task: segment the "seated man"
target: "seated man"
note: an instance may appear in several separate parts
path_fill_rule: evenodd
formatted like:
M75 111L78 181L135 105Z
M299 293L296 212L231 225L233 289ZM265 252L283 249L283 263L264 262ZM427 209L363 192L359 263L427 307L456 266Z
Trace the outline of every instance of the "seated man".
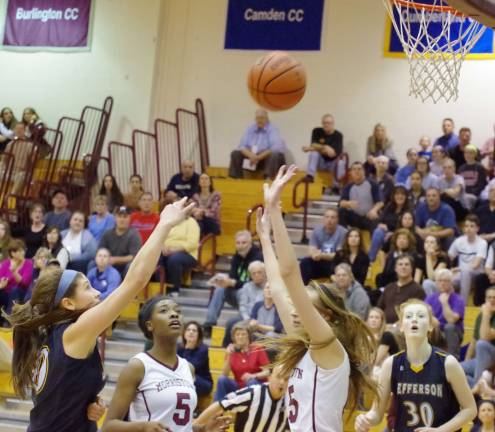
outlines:
M370 177L379 185L383 201L386 203L388 202L390 198L395 185L395 181L393 176L389 172L389 158L384 155L380 155L374 159L375 174Z
M48 228L55 227L62 231L69 228L69 224L71 216L71 213L68 209L68 201L67 194L62 189L58 189L53 192L51 202L53 210L46 213L44 217L44 222Z
M158 213L152 212L153 198L151 193L147 192L143 192L139 198L138 205L140 210L132 213L130 221L130 226L138 231L141 237L142 245L146 242L156 225L158 224L160 217Z
M331 262L334 258L337 251L341 249L347 230L339 224L339 215L336 209L331 208L326 210L323 216L323 225L316 227L312 233L309 245L309 256L302 259L300 262L301 275L305 284L308 284L311 279L326 278L330 277L331 266Z
M466 196L466 203L469 210L473 209L475 204L484 188L487 186L487 174L485 169L481 163L477 161L478 150L474 145L470 144L465 147L464 152L464 157L467 162L459 166L458 173L464 180Z
M459 144L459 138L454 132L454 121L450 118L445 118L442 123L442 127L443 135L435 140L434 146L440 146L447 152Z
M249 264L254 261L263 261L263 257L260 249L252 243L252 237L248 230L236 232L235 239L236 252L232 259L229 274L216 274L209 282L214 288L213 294L209 303L206 320L203 326L207 338L211 333L211 327L216 324L225 301L234 307L237 307L237 292L246 282L250 280L248 269Z
M278 129L269 120L267 111L262 109L258 109L255 114L255 123L248 127L243 136L237 149L232 152L229 170L229 176L233 178L243 178L243 169L251 171L263 171L264 177L274 179L280 167L285 164L285 144L279 133Z
M266 283L263 292L263 300L255 303L251 310L251 314L249 324L249 326L255 337L263 335L270 337L276 337L284 332L284 328L276 308L268 283Z
M416 232L424 241L428 235L432 235L440 241L443 249L447 250L453 240L457 227L455 217L455 213L449 205L441 201L439 189L433 188L429 188L426 192L426 200L418 205L416 209Z
M439 178L438 185L441 195L441 199L451 207L454 211L458 222L462 221L468 212L467 209L467 204L465 194L465 186L463 177L457 174L456 173L456 168L455 163L451 158L446 158L443 163L443 175Z
M96 289L100 292L100 300L104 300L109 295L120 285L122 279L119 273L110 263L111 254L109 250L105 248L99 248L96 254L95 261L96 267L94 267L88 271L87 277L92 287Z
M474 212L478 217L480 221L480 228L479 233L481 237L489 243L495 240L495 181L488 189L488 201L482 204L475 209Z
M448 269L443 268L437 271L435 275L435 280L438 291L433 293L426 297L425 302L430 305L433 313L434 334L437 340L444 339L447 351L458 359L460 355L460 348L464 333L464 320L465 302L463 298L454 291L453 278L453 273Z
M459 143L454 147L449 150L448 155L455 163L456 168L459 169L462 165L466 163L464 152L466 147L470 144L471 138L471 131L469 127L464 127L459 130Z
M187 197L189 200L195 193L199 192L199 174L195 172L194 162L189 160L185 160L181 162L180 173L175 174L170 180L165 191L163 192L160 201L160 207L164 207L166 205L175 201L179 198Z
M495 242L492 242L488 248L488 252L483 273L478 274L474 277L473 284L474 289L473 298L473 302L475 306L480 306L484 303L486 290L491 286L495 286Z
M406 185L408 179L412 173L412 172L416 170L416 165L418 157L417 150L413 148L409 148L406 153L407 157L407 164L398 169L396 176L396 184Z
M181 283L184 273L193 268L197 263L200 238L200 229L198 224L193 217L188 217L173 228L172 228L164 243L160 260L160 266L164 267L166 280L168 287L167 291L174 297L178 296Z
M260 261L253 261L248 265L248 270L251 280L246 282L236 293L236 298L239 309L239 315L229 319L226 325L225 335L223 341L223 347L227 347L232 342L231 337L231 332L234 325L240 321L248 321L251 315L251 311L255 303L263 300L264 289L267 283L267 280L264 263Z
M346 263L342 263L336 266L334 275L331 277L336 286L341 292L347 310L353 312L365 321L367 318L371 305L369 296L359 282L356 281L352 272L351 266Z
M110 263L120 274L123 279L133 259L141 247L141 239L138 232L134 229L130 228L130 211L125 205L117 208L115 215L116 224L115 228L105 232L102 237L99 244L99 248L105 248L109 250L111 255L110 259Z
M466 355L466 360L461 363L471 388L477 383L483 372L485 370L492 366L495 361L495 287L491 287L486 290L485 303L481 306L481 310L476 319L474 329L473 338L470 343Z
M302 150L309 153L307 172L307 176L308 181L312 182L317 170L324 170L334 172L337 159L343 151L343 137L342 133L336 130L334 126L334 117L330 114L325 114L322 118L322 127L318 127L313 129L311 137L311 144L303 146ZM340 177L341 171L339 166L337 176Z
M366 178L363 164L359 162L353 162L350 172L351 176L351 182L347 184L343 190L339 204L339 219L341 224L346 227L356 227L361 229L372 230L376 224L379 217L379 211L383 206L379 185L372 180Z

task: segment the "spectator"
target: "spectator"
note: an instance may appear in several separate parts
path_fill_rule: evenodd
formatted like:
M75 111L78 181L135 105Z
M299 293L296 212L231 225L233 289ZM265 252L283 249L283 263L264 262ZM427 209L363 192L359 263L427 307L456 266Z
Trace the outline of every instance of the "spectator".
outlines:
M466 163L460 166L458 170L459 175L463 177L465 185L466 199L468 208L473 209L476 202L481 193L487 184L486 171L482 164L477 161L476 159L478 152L477 148L473 145L469 144L464 149L464 155Z
M447 254L441 250L441 248L437 238L430 235L425 238L424 247L425 255L420 257L418 267L421 272L423 279L422 286L427 296L430 295L437 291L436 280L436 273L439 271L448 267L449 261Z
M430 305L433 315L434 334L437 336L437 341L440 337L445 340L447 351L458 359L460 356L460 348L464 333L464 320L465 302L461 295L454 292L453 277L453 273L448 269L441 269L436 272L436 277L435 281L439 291L431 294L426 297L425 302Z
M332 268L329 274L332 274L334 267L342 263L346 263L350 265L355 279L358 282L363 286L368 272L368 268L370 263L368 255L365 251L362 235L359 229L352 228L347 231L342 247L337 253L332 263Z
M3 151L8 142L14 138L14 128L17 123L17 119L15 117L11 108L5 107L0 112L0 150Z
M399 219L402 213L409 209L407 200L408 194L407 189L403 186L399 185L394 188L391 200L384 208L380 215L379 222L372 234L369 255L370 262L374 262L380 249L381 249L386 241L391 237L393 232L397 228Z
M251 310L249 325L250 330L252 331L255 338L258 336L277 337L284 332L283 326L273 300L270 289L269 284L266 282L263 291L263 300L255 303Z
M489 287L486 291L485 303L481 306L481 310L476 319L474 327L473 337L469 345L466 355L466 360L461 363L469 383L472 388L481 377L482 373L492 365L495 360L495 287Z
M178 347L177 354L188 361L194 368L194 383L198 397L207 396L211 393L213 386L213 382L210 370L208 351L208 346L203 343L203 330L200 324L195 321L189 321L184 326L182 336L182 344Z
M454 132L454 121L450 118L445 118L442 123L442 127L443 135L435 140L434 147L440 146L447 152L459 144L459 138Z
M100 247L97 251L95 258L95 262L96 266L92 268L88 271L87 277L92 287L100 292L100 300L103 301L119 286L122 280L118 271L110 264L111 256L110 252L108 249Z
M11 239L10 227L8 222L2 219L0 219L0 261L2 261L7 258L8 258L8 247L10 243Z
M110 259L110 263L120 274L122 278L124 278L131 263L141 246L141 239L138 232L130 227L130 211L126 206L122 206L116 209L115 215L116 225L114 229L106 231L100 240L99 247L108 249L111 255Z
M419 148L422 149L418 151L418 157L425 157L428 161L429 163L432 158L431 141L429 137L424 135L420 139L419 144Z
M84 228L85 224L85 217L83 212L79 211L75 211L70 218L69 228L61 232L62 243L69 253L69 262L66 268L85 273L90 262L95 256L97 248L97 243L90 231Z
M330 277L331 261L334 259L337 252L342 246L347 230L339 224L339 212L335 209L331 208L326 210L323 216L323 224L315 228L312 233L309 245L309 256L302 259L300 263L301 275L306 285L311 279L326 278Z
M313 128L311 136L311 144L303 146L302 149L304 152L309 153L306 179L312 183L317 170L326 171L333 173L337 170L337 178L340 178L341 167L337 167L336 164L339 164L338 159L343 150L343 137L342 133L336 130L334 118L331 114L325 114L322 118L322 127Z
M379 343L386 326L384 313L383 310L377 307L371 307L366 318L366 322L373 335L376 342Z
M232 258L230 270L228 275L217 273L208 283L213 286L213 293L208 308L206 320L203 327L208 338L211 333L211 327L216 324L225 301L234 307L237 307L237 292L246 282L250 280L248 269L249 264L254 261L263 261L262 253L259 248L252 243L252 238L249 231L238 231L235 236L235 244L236 252Z
M214 190L212 179L204 172L199 178L199 184L200 190L192 196L192 199L196 204L192 214L199 224L201 231L201 238L208 234L220 235L220 221L221 195L219 192Z
M467 304L467 302L473 280L476 275L483 272L485 258L487 255L487 242L478 236L479 224L478 218L471 214L466 217L463 228L464 235L456 239L450 247L448 253L451 260L458 258L458 269L453 269L458 272L455 278L455 284L460 286L460 292Z
M237 149L231 153L231 157L229 171L229 176L233 178L243 178L243 169L251 171L263 171L264 177L273 179L276 175L280 167L285 164L285 144L277 128L269 120L267 111L262 109L258 109L255 114L255 124L250 125L245 132Z
M483 398L478 404L478 416L479 424L477 421L470 430L470 432L491 432L495 430L495 402L491 399L487 400Z
M33 263L31 259L25 259L25 243L19 239L13 239L10 244L8 250L9 258L4 260L0 264L0 306L4 308L7 313L10 313L13 302L23 302L33 277Z
M445 149L440 145L435 145L432 150L432 156L430 164L430 172L438 177L443 176L443 162L447 156Z
M223 341L223 347L227 347L232 342L230 333L235 324L240 321L249 321L252 309L256 303L263 300L264 294L264 290L267 280L264 263L260 261L253 261L248 265L248 270L251 280L246 282L241 289L236 292L236 298L239 309L239 315L231 318L227 321L225 334Z
M160 201L160 206L162 207L177 200L179 198L187 197L189 200L195 193L199 192L199 175L195 171L194 162L190 160L181 161L180 172L172 176L166 189L162 194L162 197Z
M398 344L395 337L392 332L386 330L385 314L384 314L383 310L377 307L374 307L370 309L366 322L373 334L376 342L378 346L374 363L373 372L373 377L377 378L383 362L388 356L393 355L399 351Z
M362 320L366 320L370 307L371 307L368 295L360 283L355 280L350 265L346 263L343 263L336 266L334 275L331 277L336 286L341 292L347 310L352 312L359 316Z
M31 222L31 225L24 230L23 237L27 248L26 251L26 258L32 258L38 249L43 244L43 240L46 234L47 226L43 221L44 215L44 208L42 204L38 203L35 203L30 206L29 214Z
M91 233L97 242L99 242L104 233L109 230L115 228L115 219L113 214L109 213L108 208L108 203L107 199L105 195L97 195L94 200L95 208L96 212L89 217L88 228Z
M128 207L132 211L139 211L139 200L143 192L144 192L142 184L143 180L141 176L137 174L133 174L130 178L129 183L130 192L124 194L124 206Z
M426 190L431 187L438 187L438 183L439 181L438 177L434 174L430 172L430 167L428 159L423 156L419 156L416 162L416 170L412 172L419 172L422 178L421 183L422 189ZM409 176L405 185L407 189L411 189L411 181Z
M466 147L470 144L471 136L471 131L468 127L464 127L459 130L459 141L458 145L452 148L448 151L449 157L455 162L455 166L459 169L462 165L466 163L464 152Z
M38 145L38 158L45 158L52 150L52 148L48 142L43 138L46 132L46 128L43 122L34 108L30 107L26 107L23 111L22 122L25 128L25 136L32 141Z
M29 287L27 295L25 301L32 297L31 296L32 291L41 272L46 269L48 262L52 261L54 258L51 254L50 250L45 247L39 247L36 252L32 259L33 263L33 268L32 281Z
M488 248L488 253L485 264L484 272L476 275L475 274L473 283L474 289L473 302L475 306L479 306L484 303L485 297L485 293L488 287L495 285L495 244L493 241Z
M53 257L58 261L62 270L65 270L68 264L70 258L69 253L62 243L62 240L59 229L56 227L49 227L46 232L43 244L50 252Z
M413 210L405 210L399 218L397 229L404 228L408 230L412 234L415 239L416 243L416 251L418 255L423 254L424 250L424 244L423 240L416 232L415 216ZM384 251L387 252L390 250L390 240L393 238L389 238L391 239L386 243L384 247Z
M197 264L200 236L200 228L194 218L188 217L173 228L171 230L163 245L160 261L160 266L165 268L166 281L170 288L169 290L172 296L176 297L178 296L182 278L185 272L191 269Z
M143 244L147 241L153 230L160 220L160 217L158 213L152 211L153 203L152 193L147 192L143 192L139 199L139 211L136 211L131 214L130 223L131 228L136 229L141 237L141 243Z
M416 164L418 157L417 151L413 148L409 148L406 153L407 157L407 164L400 168L398 170L396 174L396 184L406 185L407 179L416 168Z
M404 254L396 259L395 265L395 269L397 276L397 281L391 283L386 286L378 302L377 306L381 308L385 314L387 324L395 324L398 320L397 312L399 305L411 298L416 298L422 300L425 298L425 294L420 285L413 280L414 259L411 255Z
M441 199L446 203L454 210L457 221L462 221L467 213L467 205L465 197L465 186L463 177L455 173L455 162L451 159L446 159L443 166L444 170L444 175L439 179L438 187L441 193Z
M491 243L495 238L495 182L491 185L487 186L489 190L488 195L488 201L482 204L475 209L474 212L478 217L480 221L480 228L479 233L481 237L489 243Z
M493 163L495 147L495 136L493 136L487 140L481 148L480 150L481 162L487 171L492 172L493 170ZM495 123L494 126L494 133L495 131Z
M103 179L103 181L98 194L105 196L107 200L108 209L112 214L117 207L123 206L124 199L119 187L114 176L107 173Z
M495 400L495 378L494 374L495 370L495 363L492 363L488 369L483 372L479 380L472 389L472 393L479 396L481 398L490 399Z
M393 176L389 172L389 159L386 155L382 155L375 158L374 162L375 174L372 178L380 187L381 195L384 203L388 203L392 194L393 189L395 184L395 180Z
M388 157L389 164L388 168L389 174L394 175L397 169L397 162L392 148L394 143L388 138L385 126L379 123L374 126L373 134L367 139L366 156L366 160L364 167L367 175L374 174L376 171L376 167L377 157L384 156Z
M263 368L269 364L268 356L263 348L252 344L252 336L248 326L246 324L239 322L232 329L231 337L234 342L227 347L222 375L218 379L216 392L214 398L215 401L220 401L229 393L236 390L265 381L269 373L269 368ZM234 379L229 378L230 373L234 375Z
M69 226L69 222L71 217L71 213L68 209L68 201L67 194L63 190L59 189L54 191L51 202L53 210L45 214L44 220L45 224L49 227L57 227L61 231L67 229Z
M442 243L442 249L446 249L452 241L457 228L454 212L450 206L440 200L440 190L433 188L426 190L426 198L425 202L419 204L416 210L416 233L424 240L429 234L435 237Z
M350 227L350 226L372 231L379 217L379 212L383 205L379 187L375 182L366 178L363 166L360 162L354 162L351 167L351 182L346 185L342 193L341 199L339 203L339 218L340 222L343 226Z
M423 177L418 171L413 171L408 179L409 184L409 188L408 199L410 208L416 208L420 203L424 201L425 197L425 190L422 185L422 181Z

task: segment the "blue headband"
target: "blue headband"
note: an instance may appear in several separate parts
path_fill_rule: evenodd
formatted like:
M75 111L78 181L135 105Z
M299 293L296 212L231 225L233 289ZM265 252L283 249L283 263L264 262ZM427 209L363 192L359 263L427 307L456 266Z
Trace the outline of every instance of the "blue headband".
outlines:
M78 274L78 272L73 270L64 270L58 285L55 298L55 307L57 307L64 296L73 282L75 278Z

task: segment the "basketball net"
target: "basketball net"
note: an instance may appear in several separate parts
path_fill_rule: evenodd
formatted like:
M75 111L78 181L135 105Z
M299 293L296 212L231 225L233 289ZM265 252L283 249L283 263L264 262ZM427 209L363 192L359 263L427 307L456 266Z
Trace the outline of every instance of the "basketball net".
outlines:
M456 100L458 96L458 89L461 66L466 56L482 35L485 29L483 25L448 6L441 0L428 0L423 3L419 3L408 0L383 0L397 35L409 62L410 78L410 94L424 102L430 98L435 103L442 99L447 102Z

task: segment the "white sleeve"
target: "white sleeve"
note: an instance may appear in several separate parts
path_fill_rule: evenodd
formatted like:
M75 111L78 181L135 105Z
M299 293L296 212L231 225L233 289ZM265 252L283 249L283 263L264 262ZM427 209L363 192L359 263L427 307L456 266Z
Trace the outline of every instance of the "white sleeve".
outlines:
M483 239L479 238L480 241L476 256L481 258L484 259L487 257L487 242Z
M485 262L485 267L488 268L493 269L494 261L494 248L492 245L488 250L488 254L487 258Z
M451 245L449 248L448 253L449 257L454 258L456 258L458 255L458 250L457 245L460 239L461 238L457 238Z

